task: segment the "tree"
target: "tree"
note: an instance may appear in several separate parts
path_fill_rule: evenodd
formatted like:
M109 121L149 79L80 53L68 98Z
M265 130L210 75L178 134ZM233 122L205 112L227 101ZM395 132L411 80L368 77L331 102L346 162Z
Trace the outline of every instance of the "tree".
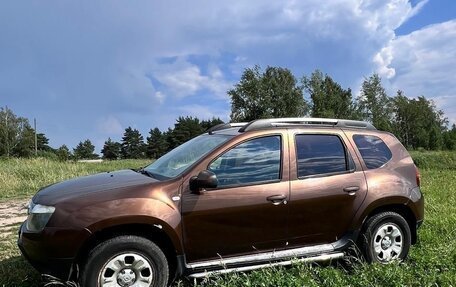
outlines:
M200 124L203 130L203 131L207 131L210 128L219 124L223 124L224 122L219 118L212 117L214 118L207 120L202 120Z
M174 148L187 141L203 133L204 131L202 127L198 118L189 116L185 117L180 116L176 121L174 128L171 132L168 133L167 138L170 148Z
M143 137L140 132L136 129L132 129L131 127L126 128L122 139L121 148L121 157L124 159L135 159L144 158L145 145Z
M381 79L378 74L374 74L362 82L361 94L358 100L359 109L362 119L370 122L378 129L387 131L391 131L392 127L391 123L392 119L392 110L391 99L387 95L381 83Z
M444 139L443 134L448 120L443 116L443 112L437 109L432 100L427 100L425 97L421 96L416 99L410 99L404 95L402 91L398 91L397 96L392 99L393 107L393 131L400 141L408 148L417 149L415 148L436 149L441 149L444 145Z
M73 154L76 160L77 159L85 159L87 160L94 159L98 158L98 155L94 153L95 147L91 142L89 139L88 139L83 142L81 141L73 150Z
M444 147L445 148L449 150L456 150L456 124L453 124L451 129L445 131L443 135Z
M106 140L101 151L102 155L103 154L102 158L104 159L113 160L119 159L121 156L121 144L118 142L112 141L111 138L108 138L107 142Z
M34 129L28 125L26 124L22 130L22 134L19 140L12 150L12 154L10 155L17 157L28 157L33 155L35 150L34 145Z
M239 83L235 85L233 89L229 90L228 94L231 98L231 121L236 122L240 122L249 121L262 118L293 117L297 117L302 116L306 113L307 105L303 97L302 87L297 84L297 80L293 75L290 70L278 67L272 67L268 66L262 74L260 66L256 66L253 68L247 68L244 72Z
M412 131L413 120L415 116L412 105L410 105L409 99L405 96L404 96L403 92L399 90L396 96L393 100L394 118L394 133L404 146L408 148L412 146L413 129Z
M310 78L303 77L302 81L305 90L309 95L312 101L311 114L312 117L330 118L353 119L359 118L356 114L352 96L351 89L344 89L329 76L324 74L321 71L317 70L311 74Z
M34 143L34 131L26 118L16 116L8 107L0 108L0 155L3 155L7 157L14 156L28 156L32 154Z
M56 149L55 152L57 156L60 161L66 161L71 158L71 153L67 146L65 145L63 145Z
M44 133L37 133L37 150L40 151L52 151L52 149L49 145L49 140L45 135Z
M442 149L444 143L443 140L443 135L441 129L436 125L432 125L430 130L429 133L429 142L428 149L431 150L438 150Z
M154 128L149 131L149 137L147 137L147 141L146 154L148 158L158 159L160 157L164 154L165 154L168 148L168 143L165 136L158 128Z
M432 100L428 100L423 96L421 96L416 99L411 99L410 103L414 112L414 117L412 123L413 135L412 148L416 148L421 147L432 150L441 149L443 145L443 138L442 134L448 122L444 116L442 111L437 109L434 102Z
M175 142L173 136L173 129L169 128L168 129L168 130L163 132L162 134L165 140L166 140L167 146L166 152L172 150L175 145Z

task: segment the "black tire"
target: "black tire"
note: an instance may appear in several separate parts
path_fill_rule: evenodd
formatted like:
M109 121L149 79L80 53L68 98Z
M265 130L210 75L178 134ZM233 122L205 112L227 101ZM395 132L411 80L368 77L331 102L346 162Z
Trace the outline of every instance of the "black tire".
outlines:
M160 248L151 241L141 237L128 235L126 236L120 236L104 241L91 250L85 264L82 268L80 283L82 287L100 286L99 279L106 264L114 258L120 255L127 254L125 255L132 254L137 255L147 260L151 268L150 269L152 281L150 286L155 287L162 287L167 286L169 275L169 270L167 258Z
M411 233L410 228L406 220L400 215L394 212L382 212L369 218L364 225L363 231L361 234L361 244L360 248L363 255L367 262L371 263L375 262L384 263L389 263L394 260L402 261L407 257L411 243ZM396 227L401 232L401 236L387 236L383 237L377 232L381 233L380 229L393 232ZM401 244L401 251L396 253L388 244L394 245L397 240L397 245ZM376 249L381 251L378 253L374 250L376 245L382 247ZM388 260L388 253L392 259ZM385 237L385 244L383 240Z

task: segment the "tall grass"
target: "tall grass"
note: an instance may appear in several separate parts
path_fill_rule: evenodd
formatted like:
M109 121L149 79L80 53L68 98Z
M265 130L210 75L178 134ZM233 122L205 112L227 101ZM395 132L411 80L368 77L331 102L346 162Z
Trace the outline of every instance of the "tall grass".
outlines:
M433 152L425 151L411 151L410 153L416 165L421 169L426 169L449 170L456 170L456 152L448 151L431 151Z
M425 199L425 222L419 230L419 242L410 249L409 257L405 262L387 265L375 264L371 265L360 262L352 262L347 264L342 261L326 266L303 264L296 264L289 268L271 268L245 273L233 274L209 278L196 281L178 281L173 286L217 286L221 287L244 286L349 286L456 286L456 172L454 168L444 166L433 161L440 156L446 156L446 152L426 155L413 152L414 159L418 156L429 159L433 162L422 165L422 189ZM86 164L48 162L44 160L12 160L0 163L0 176L10 170L14 171L15 176L8 181L15 180L19 182L17 186L10 190L9 197L27 196L35 192L39 186L70 177L99 171L139 166L144 165L146 161L129 161L98 164ZM41 286L40 276L22 259L16 246L16 235L13 234L4 239L0 240L0 286L11 286L32 287ZM33 179L40 180L40 184L32 184ZM29 172L35 177L29 178L25 174ZM5 186L2 180L1 189ZM456 155L448 155L454 159ZM26 184L20 181L26 179ZM45 180L38 179L44 176Z
M387 265L358 263L344 264L337 264L329 266L323 266L303 264L298 264L290 268L270 268L252 272L221 276L216 278L210 278L198 283L202 286L218 286L222 287L237 286L355 286L456 286L456 171L425 169L422 172L422 189L425 199L425 222L419 230L419 242L410 249L409 257L405 262Z
M30 196L37 192L42 187L57 182L71 178L106 171L129 168L137 168L148 164L152 160L131 160L105 161L101 163L62 162L41 158L34 158L32 159L6 159L0 160L0 200L15 198L22 198Z

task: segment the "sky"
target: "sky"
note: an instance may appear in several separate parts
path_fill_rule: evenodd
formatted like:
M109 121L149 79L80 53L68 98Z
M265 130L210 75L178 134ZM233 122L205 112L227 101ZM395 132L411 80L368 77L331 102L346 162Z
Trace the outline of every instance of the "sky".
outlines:
M90 139L99 151L108 137L120 141L125 128L129 126L139 129L145 138L151 128L157 127L163 130L173 126L177 116L196 116L201 119L208 119L215 116L227 121L230 113L230 101L226 92L238 82L244 69L257 64L264 68L269 65L289 68L296 77L303 77L318 68L346 88L352 88L356 97L363 79L374 73L379 74L389 95L393 97L400 88L410 99L422 95L434 100L438 108L443 110L451 122L456 122L456 0L343 0L323 1L319 0L179 1L97 1L20 1L8 0L0 2L0 107L8 106L16 114L37 121L37 131L45 134L54 148L64 144L73 149L80 140Z

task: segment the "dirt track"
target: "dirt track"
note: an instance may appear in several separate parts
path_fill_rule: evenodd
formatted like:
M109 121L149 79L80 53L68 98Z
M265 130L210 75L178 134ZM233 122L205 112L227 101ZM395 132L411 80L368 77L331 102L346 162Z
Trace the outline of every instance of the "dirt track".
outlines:
M28 200L12 200L10 201L0 202L0 239L6 237L17 230L16 225L23 222L27 216L27 206Z

